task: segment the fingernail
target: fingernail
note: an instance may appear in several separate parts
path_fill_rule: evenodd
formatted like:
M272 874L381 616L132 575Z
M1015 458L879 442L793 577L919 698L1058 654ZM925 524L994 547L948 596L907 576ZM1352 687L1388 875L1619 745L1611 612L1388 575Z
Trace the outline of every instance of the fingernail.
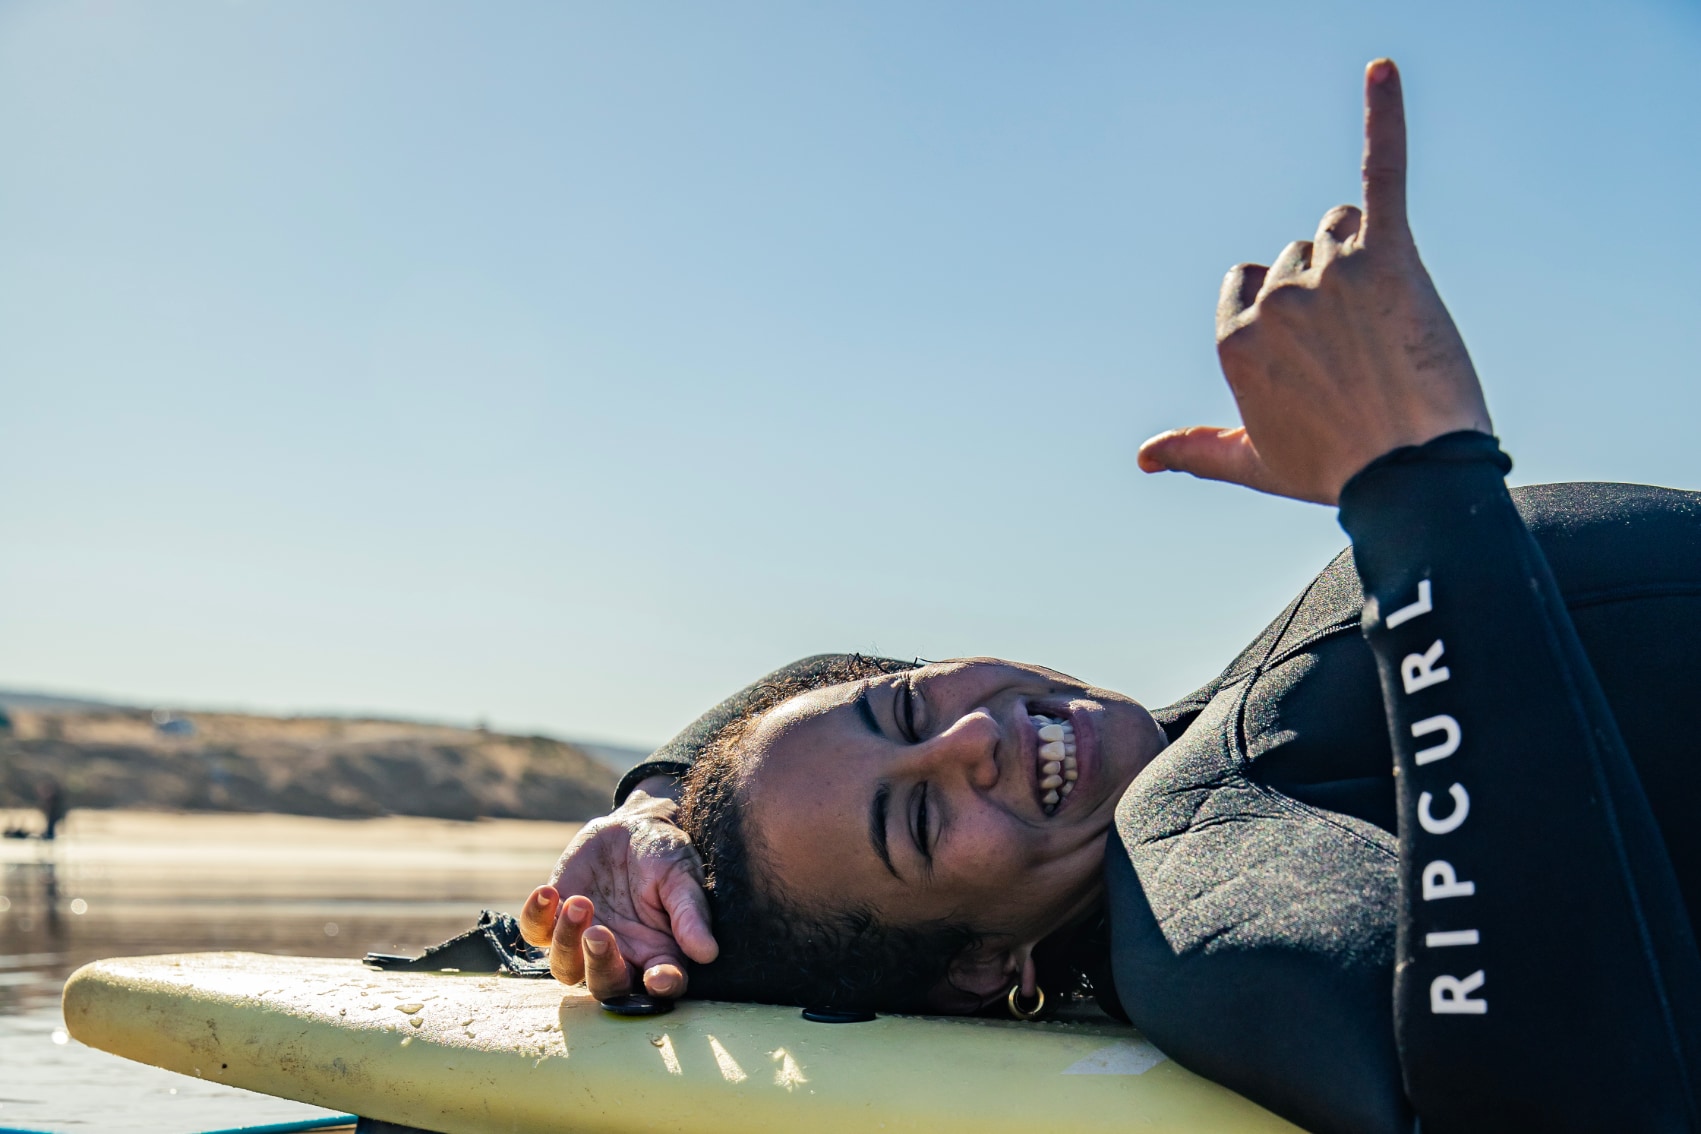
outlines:
M645 975L645 984L653 994L663 996L672 996L676 987L676 979L673 973L656 968L648 971Z
M607 952L608 943L599 936L589 935L582 940L586 950L595 956L602 956Z
M1372 83L1381 83L1386 81L1392 72L1392 63L1386 59L1379 59L1370 63L1369 72L1369 78Z
M582 899L570 900L567 906L567 914L570 920L576 923L586 920L590 914L590 903Z

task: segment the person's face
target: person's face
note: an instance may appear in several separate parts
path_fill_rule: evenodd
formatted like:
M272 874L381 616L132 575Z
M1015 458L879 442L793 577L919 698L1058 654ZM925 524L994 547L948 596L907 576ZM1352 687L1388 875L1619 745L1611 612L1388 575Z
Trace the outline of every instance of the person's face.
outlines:
M980 968L955 974L958 985L990 996L1021 972L1034 943L1086 913L1099 900L1105 836L1123 790L1165 744L1164 734L1143 706L1119 694L1089 687L1051 670L990 659L969 658L800 694L762 715L744 739L740 799L772 883L788 901L811 911L867 907L886 923L905 927L943 920L967 924L999 942L975 962Z

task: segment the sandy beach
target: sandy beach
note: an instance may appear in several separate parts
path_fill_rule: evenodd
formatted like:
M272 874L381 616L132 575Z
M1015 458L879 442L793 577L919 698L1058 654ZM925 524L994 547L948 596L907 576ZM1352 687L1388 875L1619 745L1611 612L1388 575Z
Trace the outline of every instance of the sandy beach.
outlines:
M73 812L53 844L33 840L0 840L0 864L53 862L59 887L86 903L88 914L122 907L159 912L160 905L267 902L506 901L517 905L529 888L543 881L579 824L510 820L451 821L405 817L343 820L267 814L185 813L79 810Z

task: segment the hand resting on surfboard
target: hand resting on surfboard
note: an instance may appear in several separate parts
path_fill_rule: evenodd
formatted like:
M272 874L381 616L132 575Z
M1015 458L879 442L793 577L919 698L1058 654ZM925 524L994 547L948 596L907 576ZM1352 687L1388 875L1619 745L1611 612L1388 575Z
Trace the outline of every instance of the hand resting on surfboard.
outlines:
M631 991L633 968L642 973L645 990L656 997L679 997L686 989L685 958L707 964L719 953L710 927L701 862L682 831L672 822L676 805L649 780L612 814L587 823L560 857L550 883L533 890L519 917L522 935L532 945L549 949L552 972L566 984L585 983L600 1000Z

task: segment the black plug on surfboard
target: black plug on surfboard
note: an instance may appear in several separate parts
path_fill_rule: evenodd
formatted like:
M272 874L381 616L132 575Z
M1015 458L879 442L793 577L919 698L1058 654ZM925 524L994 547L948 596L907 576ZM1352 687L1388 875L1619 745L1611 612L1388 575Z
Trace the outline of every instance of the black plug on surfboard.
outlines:
M636 992L600 1000L601 1008L615 1015L630 1017L651 1016L669 1013L673 1010L674 1000L654 997Z
M801 1015L803 1019L813 1022L834 1024L867 1022L876 1019L876 1014L871 1011L852 1009L842 1009L826 1007L809 1007L802 1010Z

